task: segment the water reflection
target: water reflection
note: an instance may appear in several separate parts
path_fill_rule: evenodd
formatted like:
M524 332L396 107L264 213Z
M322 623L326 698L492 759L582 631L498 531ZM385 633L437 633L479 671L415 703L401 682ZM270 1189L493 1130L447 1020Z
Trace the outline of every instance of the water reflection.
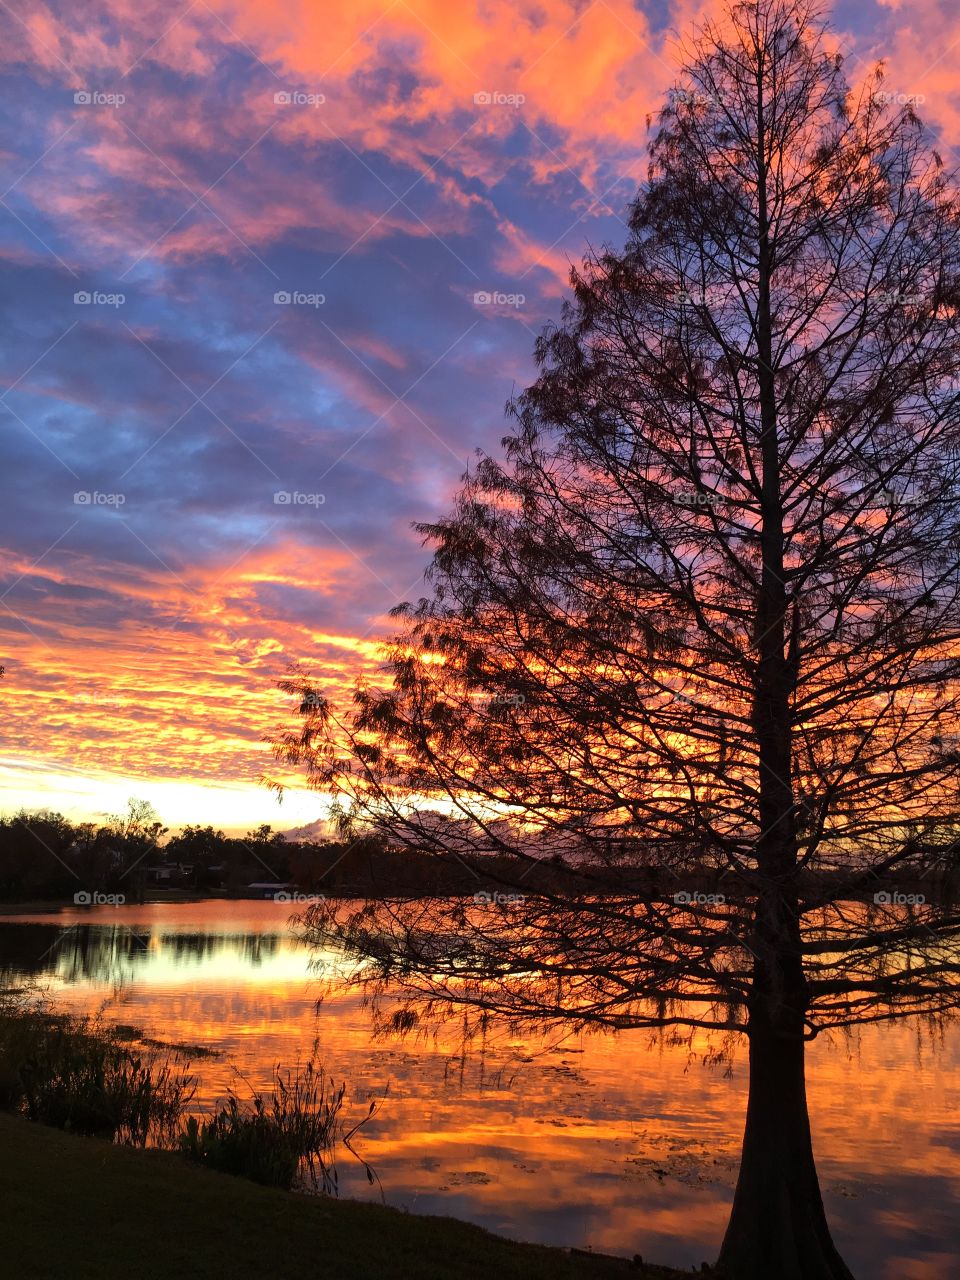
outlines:
M308 953L285 928L289 906L270 902L210 902L70 911L0 919L0 966L40 982L65 1005L139 1027L152 1038L218 1050L222 1056L196 1062L202 1081L197 1104L208 1107L240 1069L255 1088L267 1084L274 1063L307 1055L316 1036L323 1059L348 1083L356 1109L389 1086L387 1099L361 1146L383 1181L388 1201L417 1211L455 1214L519 1238L585 1246L691 1266L714 1255L726 1221L735 1175L745 1093L745 1064L741 1057L727 1068L702 1065L709 1045L696 1036L686 1044L655 1043L648 1034L513 1040L497 1038L464 1054L453 1032L443 1040L370 1041L370 1015L355 995L334 987L317 1011L318 988ZM826 1200L838 1243L860 1280L946 1280L960 1274L960 1227L955 1210L960 1174L960 1036L950 1027L938 1043L909 1025L893 1025L814 1044L809 1094ZM360 1172L343 1166L347 1194L371 1195Z
M167 932L123 925L93 925L84 923L62 928L52 925L37 925L35 930L13 925L0 927L0 954L5 965L12 965L22 977L53 977L70 984L86 982L96 985L120 986L134 977L148 976L146 971L210 967L212 963L226 958L244 968L258 968L278 954L283 935L251 932L216 934L192 932ZM35 936L46 945L37 953Z

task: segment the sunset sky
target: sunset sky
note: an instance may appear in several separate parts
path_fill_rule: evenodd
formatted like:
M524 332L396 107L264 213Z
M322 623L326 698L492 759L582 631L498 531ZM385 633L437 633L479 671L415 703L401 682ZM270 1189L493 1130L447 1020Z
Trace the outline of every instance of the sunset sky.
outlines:
M261 740L288 712L275 681L298 660L335 682L350 682L389 632L388 609L419 592L425 554L410 523L444 511L474 448L496 449L507 396L530 380L533 337L559 310L569 268L590 244L623 243L625 209L646 169L647 118L676 78L677 37L716 5L590 0L394 0L0 1L0 51L10 112L1 146L3 501L0 506L3 739L0 749L0 810L47 806L79 819L122 808L130 794L152 801L167 823L295 827L323 814L317 796L290 794L281 809L256 779L271 763ZM887 90L915 96L948 164L960 161L960 10L954 0L913 4L856 0L828 8L851 79L888 58Z

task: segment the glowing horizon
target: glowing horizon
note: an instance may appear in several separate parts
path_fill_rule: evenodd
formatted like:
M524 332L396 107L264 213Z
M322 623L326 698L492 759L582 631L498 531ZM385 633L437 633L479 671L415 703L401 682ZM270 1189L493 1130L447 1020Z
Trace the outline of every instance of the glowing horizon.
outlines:
M228 835L241 835L265 822L276 831L286 832L324 823L329 806L324 797L304 789L287 789L282 804L267 789L238 782L209 784L163 778L145 779L115 774L48 769L33 761L2 757L0 761L0 817L10 818L21 809L57 811L75 824L87 821L101 822L112 815L125 813L130 797L150 801L169 830L194 824L222 829Z

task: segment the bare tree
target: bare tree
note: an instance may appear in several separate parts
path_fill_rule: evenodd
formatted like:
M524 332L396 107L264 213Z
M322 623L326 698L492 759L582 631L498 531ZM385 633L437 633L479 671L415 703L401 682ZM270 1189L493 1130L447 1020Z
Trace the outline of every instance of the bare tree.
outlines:
M370 902L348 916L330 904L308 914L315 937L334 937L368 962L363 973L382 987L517 1020L615 1027L679 1026L747 1036L751 1077L740 1175L718 1270L736 1280L850 1278L827 1227L813 1156L805 1093L805 1044L826 1028L956 1008L960 922L945 885L958 819L960 658L960 219L956 194L913 111L883 92L882 68L851 92L816 11L803 0L752 0L699 34L659 120L648 177L633 207L627 247L594 254L573 277L574 300L536 346L541 375L510 407L516 424L500 460L484 457L467 477L451 517L422 529L435 546L429 597L408 608L390 654L390 686L361 686L349 707L327 702L304 674L285 685L300 697L301 724L276 742L281 759L305 765L314 785L340 795L345 824L454 859L510 889L487 906L456 899Z

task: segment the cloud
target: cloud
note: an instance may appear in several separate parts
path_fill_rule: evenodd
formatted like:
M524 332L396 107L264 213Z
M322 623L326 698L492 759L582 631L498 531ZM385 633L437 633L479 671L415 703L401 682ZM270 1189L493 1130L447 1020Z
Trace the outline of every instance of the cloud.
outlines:
M252 787L269 760L259 739L286 711L274 685L290 661L307 660L336 689L376 664L375 638L390 634L389 607L417 592L426 555L409 524L444 510L475 447L498 448L504 400L533 375L533 337L557 311L570 267L590 244L623 242L623 214L645 170L646 121L675 75L677 29L716 6L599 0L489 0L464 6L437 0L266 3L261 0L214 0L172 8L160 0L37 1L18 17L0 7L0 58L10 79L14 129L0 162L0 305L8 337L0 361L0 402L8 473L16 478L0 511L5 714L23 756L60 778L67 766L111 777L221 780ZM921 115L960 137L949 55L960 18L941 2L901 12L879 5L837 7L848 62L861 72L879 52L891 53L890 82L927 95ZM516 306L476 306L479 290L524 296ZM123 496L123 503L74 503L75 492ZM323 501L274 503L275 492L322 494ZM123 296L122 303L75 302L75 294ZM315 299L276 304L277 292Z

